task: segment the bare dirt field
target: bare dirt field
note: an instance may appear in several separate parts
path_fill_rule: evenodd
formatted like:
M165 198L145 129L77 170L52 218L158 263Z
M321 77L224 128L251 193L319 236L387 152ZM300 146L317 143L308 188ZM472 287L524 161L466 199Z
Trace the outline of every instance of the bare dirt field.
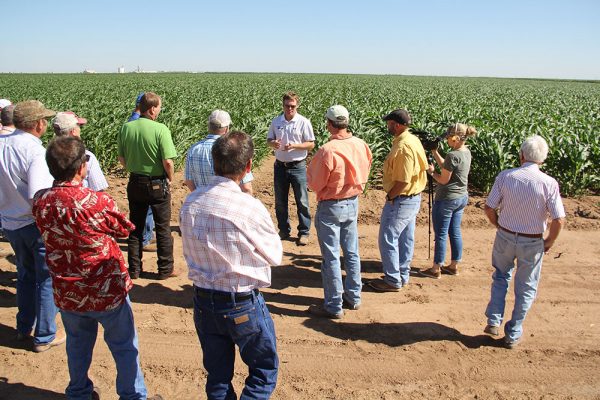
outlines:
M600 399L600 208L600 196L565 200L568 222L556 245L545 258L538 297L525 322L522 344L510 351L483 333L492 269L490 262L494 231L488 224L481 208L485 198L472 197L463 222L465 248L459 276L443 276L441 281L413 276L409 286L396 293L380 294L364 289L361 310L346 312L344 319L335 321L311 317L306 311L309 305L322 301L320 254L314 229L309 246L297 247L294 242L284 241L284 264L273 268L271 287L263 291L275 322L281 363L276 399ZM150 394L159 393L166 399L204 399L205 372L201 363L201 351L192 320L192 286L188 279L178 231L178 212L187 192L178 173L179 183L174 185L172 221L178 277L163 281L139 278L130 294L140 341L141 360ZM0 245L0 399L63 399L68 375L64 345L38 355L15 339L15 292L16 270L10 246L5 240ZM384 192L372 190L361 197L360 238L363 278L367 280L381 277L381 268L377 241L379 217L384 200ZM111 356L99 333L90 375L96 385L102 389L103 399L116 399L114 383L116 373ZM417 229L414 268L429 266L428 251L427 200L425 195ZM272 188L272 162L267 161L255 173L254 191L272 213L274 208ZM127 210L124 178L110 177L111 192L123 211ZM238 358L234 383L239 394L246 374L245 365ZM145 270L155 272L156 253L144 253ZM512 293L508 299L507 310L512 310ZM311 210L315 209L315 197L311 192Z

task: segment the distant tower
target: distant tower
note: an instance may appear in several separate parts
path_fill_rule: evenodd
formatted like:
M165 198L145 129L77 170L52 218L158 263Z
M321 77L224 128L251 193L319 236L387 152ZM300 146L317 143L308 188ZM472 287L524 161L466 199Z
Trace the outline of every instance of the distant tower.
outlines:
M124 66L120 66L118 69L118 73L122 74L125 73L125 69Z

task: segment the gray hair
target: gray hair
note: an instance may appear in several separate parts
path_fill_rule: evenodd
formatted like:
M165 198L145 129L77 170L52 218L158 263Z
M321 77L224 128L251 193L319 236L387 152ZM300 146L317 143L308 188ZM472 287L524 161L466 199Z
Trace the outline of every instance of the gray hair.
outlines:
M216 140L212 148L212 152L214 170L216 175L226 177L234 177L243 173L249 160L253 157L254 149L252 139L249 135L241 131L231 131Z
M547 143L545 139L538 135L533 136L529 137L521 144L520 152L525 161L537 163L543 163L547 157L549 148Z
M13 118L13 114L15 106L16 105L10 105L3 108L0 114L0 120L2 125L6 126L10 126L14 125Z
M349 125L349 123L346 119L346 121L342 121L332 120L328 118L327 118L328 120L334 128L339 129L347 129Z

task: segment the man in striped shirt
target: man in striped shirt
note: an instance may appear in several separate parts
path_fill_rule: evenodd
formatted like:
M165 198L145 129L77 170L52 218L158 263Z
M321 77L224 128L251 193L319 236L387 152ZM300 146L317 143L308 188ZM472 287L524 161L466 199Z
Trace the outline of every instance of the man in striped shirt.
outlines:
M518 344L523 332L522 325L526 315L535 298L541 273L543 255L552 247L560 232L564 221L565 213L557 181L539 170L548 153L548 145L542 137L536 135L526 139L520 149L520 167L503 171L498 175L486 201L485 212L491 223L498 228L493 248L492 263L495 269L492 277L491 298L486 310L487 322L484 332L497 337L504 315L505 299L510 281L513 275L516 259L516 267L514 288L515 294L515 303L511 319L505 325L504 345L508 348L513 348ZM548 215L551 219L549 233L544 240L543 235L546 230Z
M241 398L269 398L276 385L279 362L276 347L274 325L259 288L271 286L271 265L279 265L282 260L282 244L268 212L261 202L241 190L239 184L243 176L251 170L253 149L252 139L244 132L230 132L218 138L212 148L215 175L206 186L201 186L189 195L181 208L180 217L184 256L189 268L189 278L194 282L194 321L203 352L203 364L208 373L206 386L207 398L237 398L231 382L234 372L235 348L237 344L242 360L249 366L249 374Z

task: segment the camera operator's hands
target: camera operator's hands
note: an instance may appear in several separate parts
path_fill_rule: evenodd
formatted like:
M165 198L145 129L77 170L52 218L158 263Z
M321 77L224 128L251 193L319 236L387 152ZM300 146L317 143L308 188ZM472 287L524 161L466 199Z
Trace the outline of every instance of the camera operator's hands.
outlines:
M430 164L427 171L428 174L432 175L434 172L435 171L434 166L433 164Z

